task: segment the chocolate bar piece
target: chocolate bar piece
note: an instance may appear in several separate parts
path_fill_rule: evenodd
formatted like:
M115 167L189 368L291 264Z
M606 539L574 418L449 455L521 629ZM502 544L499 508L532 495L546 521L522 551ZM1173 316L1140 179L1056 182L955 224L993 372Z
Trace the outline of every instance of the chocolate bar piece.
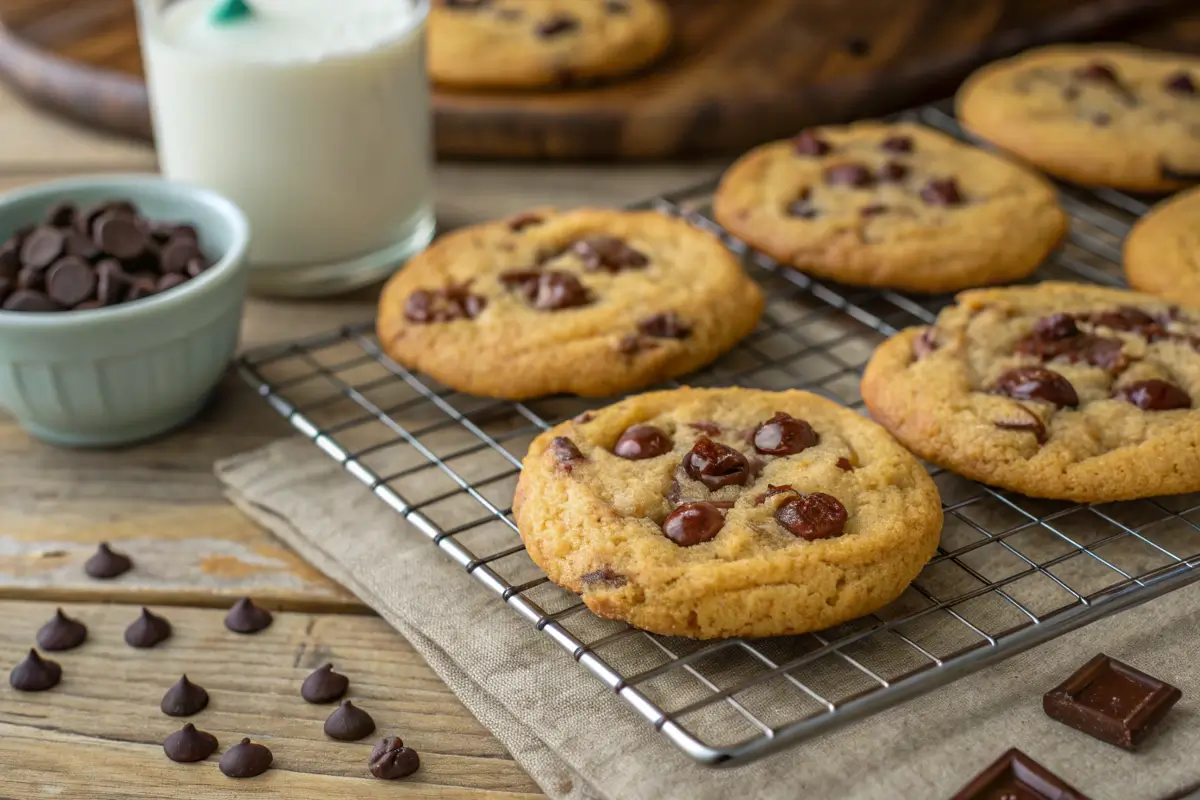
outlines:
M954 796L951 800L1088 800L1088 798L1017 749L1010 749Z
M1046 694L1043 699L1044 712L1051 718L1103 741L1131 751L1136 749L1147 735L1181 697L1179 689L1100 653L1063 683Z

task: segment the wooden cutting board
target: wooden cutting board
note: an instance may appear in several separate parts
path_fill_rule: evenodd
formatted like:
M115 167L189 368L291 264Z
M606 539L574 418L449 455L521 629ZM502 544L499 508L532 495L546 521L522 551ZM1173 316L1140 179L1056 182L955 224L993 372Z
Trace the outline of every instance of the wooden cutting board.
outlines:
M652 158L734 154L762 141L786 135L807 124L838 121L884 113L946 94L976 64L1040 43L1120 32L1178 7L1195 7L1194 0L670 0L678 33L667 58L639 77L596 89L547 93L435 93L436 145L441 156L528 158ZM146 138L152 136L131 0L0 0L0 76L34 101L98 128Z

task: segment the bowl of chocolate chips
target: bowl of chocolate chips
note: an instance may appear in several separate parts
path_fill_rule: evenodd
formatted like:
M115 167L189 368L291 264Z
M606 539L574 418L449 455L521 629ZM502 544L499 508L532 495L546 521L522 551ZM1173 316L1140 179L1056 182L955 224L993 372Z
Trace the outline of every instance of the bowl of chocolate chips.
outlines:
M232 202L209 190L152 176L129 175L76 178L41 185L0 196L0 405L33 435L60 445L112 447L156 436L188 420L203 407L235 352L247 282L246 252L250 234L246 218Z

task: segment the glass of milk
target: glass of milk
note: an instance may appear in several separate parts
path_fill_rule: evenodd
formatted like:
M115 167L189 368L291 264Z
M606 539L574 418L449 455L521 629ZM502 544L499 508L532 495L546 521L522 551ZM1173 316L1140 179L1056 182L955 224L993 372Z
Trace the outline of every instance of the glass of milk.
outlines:
M167 177L205 185L229 197L243 209L251 222L251 289L263 294L299 296L340 292L382 279L431 240L434 230L429 88L424 65L424 40L428 0L136 0L161 169Z

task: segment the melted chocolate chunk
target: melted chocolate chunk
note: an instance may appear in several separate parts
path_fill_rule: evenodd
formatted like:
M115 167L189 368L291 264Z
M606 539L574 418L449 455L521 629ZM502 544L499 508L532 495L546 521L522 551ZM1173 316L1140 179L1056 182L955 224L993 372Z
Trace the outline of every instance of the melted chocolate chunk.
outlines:
M897 135L887 137L880 146L885 152L896 153L911 153L915 147L912 138L908 136Z
M669 436L657 427L645 424L638 424L630 427L621 435L614 446L613 451L619 457L630 460L642 460L656 457L671 451L673 444Z
M829 167L825 170L824 175L826 182L831 185L847 186L859 188L870 187L874 182L874 178L868 168L860 164L854 163L845 163Z
M418 324L448 322L463 319L476 319L488 304L485 297L468 292L468 284L451 285L433 290L418 289L411 293L405 303L404 316L408 321Z
M576 31L580 26L579 20L571 14L559 13L546 19L537 26L536 33L541 38L552 38Z
M306 702L314 704L321 704L333 702L342 698L349 688L349 681L348 677L334 671L332 663L326 663L310 674L303 682L301 688L301 696Z
M839 457L835 465L840 469L847 472L854 471L854 466L849 459L843 457Z
M784 528L797 537L809 540L829 538L843 535L848 513L843 505L837 498L820 492L799 496L783 503L776 511L775 518Z
M878 172L878 179L882 182L898 182L903 180L909 173L909 168L903 164L893 161L888 161Z
M591 293L583 283L571 273L551 270L536 274L535 278L522 284L521 289L533 307L540 310L559 310L587 305L594 301Z
M792 455L814 446L819 443L819 436L807 421L794 418L785 412L777 412L774 416L759 425L753 435L753 443L757 452L765 455L780 456Z
M804 130L792 139L792 145L795 152L800 155L811 156L824 156L833 149L828 142L818 137L813 130Z
M712 491L731 485L745 485L749 478L750 468L746 457L734 448L713 441L707 437L701 437L683 459L683 465L686 472L691 478L698 481Z
M205 709L209 702L209 695L204 688L191 682L186 674L164 694L159 706L163 713L169 716L178 717L191 716Z
M1087 363L1115 373L1124 370L1128 360L1123 351L1124 344L1120 340L1080 333L1073 318L1065 314L1058 314L1039 321L1034 332L1016 345L1016 352L1037 357L1044 361L1063 360L1069 363Z
M724 523L724 516L719 508L713 503L700 501L685 503L670 513L663 522L662 528L666 537L681 547L690 547L710 540L716 537Z
M545 220L542 216L538 214L530 212L525 212L512 217L507 221L507 225L510 230L514 232L518 232L523 230L528 227L541 224Z
M1127 384L1116 389L1114 396L1147 411L1163 411L1192 408L1191 399L1187 392L1175 385L1166 381L1155 379L1150 379Z
M1008 370L998 377L992 389L994 393L1025 400L1037 400L1051 403L1058 407L1076 407L1079 403L1077 393L1068 380L1057 372L1040 368L1028 367Z
M1070 314L1058 313L1038 320L1034 327L1034 333L1042 339L1055 341L1069 338L1080 334L1074 318Z
M83 644L87 637L87 627L81 622L66 615L61 608L57 608L53 618L42 626L36 634L36 640L38 647L45 651L53 652L73 649Z
M785 208L786 215L791 217L803 219L811 219L816 218L819 214L818 210L812 204L812 193L810 188L804 188L796 199L788 204Z
M222 755L219 761L219 768L222 773L231 778L251 778L262 774L268 770L273 760L273 755L267 747L258 743L254 743L248 738L243 738L239 744L233 746Z
M696 430L711 436L719 436L722 432L721 426L713 422L701 421L697 422L689 423L689 427Z
M600 588L619 588L625 586L628 579L607 566L581 575L581 581L584 591Z
M577 465L587 460L572 440L567 437L560 436L554 438L551 442L550 448L557 465L566 472L570 472Z
M1044 444L1047 440L1047 434L1045 426L1039 417L1030 410L1019 404L1015 405L1023 414L1023 418L1016 420L1002 420L994 423L996 427L1004 430L1027 431L1033 433L1038 444Z
M1196 86L1191 76L1186 72L1181 71L1170 76L1165 80L1163 85L1165 90L1172 93L1187 95L1195 95L1197 91Z
M1093 62L1075 70L1072 75L1081 80L1112 84L1119 84L1119 79L1115 70L1111 65L1101 62Z
M403 741L397 737L388 737L381 740L373 749L368 762L369 770L374 777L386 780L392 780L406 777L418 771L420 764L419 754L414 749L403 746Z
M755 505L759 506L765 503L769 499L774 496L782 494L800 494L790 485L778 485L768 484L767 490L757 495L755 499Z
M1158 320L1140 309L1133 307L1120 307L1110 311L1097 312L1087 315L1084 319L1094 325L1106 327L1118 331L1136 333L1151 342L1163 339L1169 336Z
M674 312L667 312L654 315L638 322L639 332L647 336L664 339L685 339L691 334L692 326L684 321Z
M209 733L196 729L192 723L186 723L181 730L171 734L163 743L163 751L170 760L180 763L191 763L205 760L217 750L219 745L216 737Z
M943 206L948 207L961 205L964 201L955 178L946 178L944 179L932 179L923 187L920 193L921 199L931 206Z
M930 327L922 331L913 341L912 347L914 356L916 360L920 360L935 352L938 346L936 328Z
M619 238L611 236L598 236L576 241L570 250L582 259L584 268L589 271L604 270L615 274L627 269L643 268L649 264L649 257L628 245Z

